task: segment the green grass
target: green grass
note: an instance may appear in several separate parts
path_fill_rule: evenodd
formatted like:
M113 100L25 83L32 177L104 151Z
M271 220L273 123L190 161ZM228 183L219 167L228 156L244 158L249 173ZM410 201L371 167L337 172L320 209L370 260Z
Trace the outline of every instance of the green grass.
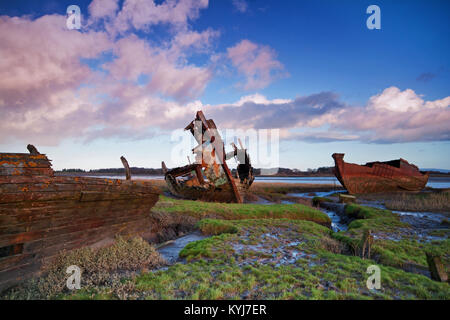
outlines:
M330 218L324 213L316 209L300 204L292 204L287 205L281 204L267 205L253 204L215 203L198 201L184 200L178 200L170 198L164 196L160 196L160 200L153 210L164 213L173 213L183 215L188 215L193 216L199 219L208 218L217 218L229 220L244 219L275 219L286 218L294 220L304 220L313 221L320 224L329 226L331 222Z
M329 229L308 221L295 221L284 219L227 220L227 224L234 226L238 232L225 233L188 244L181 254L189 260L187 264L176 264L165 270L144 273L130 280L132 284L133 296L140 299L450 299L450 292L448 284L435 282L424 276L410 273L399 269L379 264L381 271L381 290L370 290L366 288L367 267L378 262L333 252L325 243L333 240ZM240 255L236 255L235 246L242 244L252 245L261 244L261 235L279 230L280 243L296 240L301 242L295 249L314 254L307 258L300 258L293 264L277 266L259 263L259 252L250 251ZM68 299L81 298L113 298L107 288L95 288L95 290L64 296ZM206 220L205 225L215 225L215 220ZM243 266L244 261L254 261Z
M427 268L425 252L432 251L442 256L445 263L448 265L450 261L450 240L446 240L429 242L420 242L415 239L408 239L397 240L387 239L378 239L374 241L373 248L373 254L378 262L386 265L400 268L404 268L412 264ZM370 230L376 234L401 235L402 229L410 228L409 225L401 222L398 215L393 214L390 210L385 210L353 204L348 204L345 208L345 214L355 219L349 224L348 231L333 234L333 237L347 244L354 252L358 252L361 247L361 237L365 230Z
M224 233L236 233L238 230L233 224L228 221L212 219L204 219L200 221L199 221L196 226L203 234L208 235L218 235Z
M66 299L443 299L450 300L450 289L448 283L439 283L424 276L405 271L405 266L411 263L426 267L425 251L432 251L444 257L444 263L448 263L450 240L422 243L412 239L397 241L376 239L373 245L372 259L363 259L351 253L361 245L361 237L365 230L370 230L375 234L396 234L408 227L393 212L351 204L346 205L345 214L354 219L346 232L333 233L326 225L331 221L325 214L311 207L300 205L266 205L207 203L198 201L176 200L162 196L160 202L154 207L156 212L199 219L195 227L203 233L212 237L190 243L179 253L187 262L175 264L163 270L153 271L144 270L160 265L160 259L153 247L138 239L126 241L120 238L115 246L99 250L83 249L63 255L47 271L46 275L27 284L22 291L10 291L6 299L30 299L43 298ZM78 264L83 268L82 289L74 292L69 292L63 288L66 279L65 268L69 264ZM381 268L381 290L370 290L366 288L367 267L375 264ZM279 263L293 252L298 254L292 262ZM120 273L122 269L143 271L129 274Z

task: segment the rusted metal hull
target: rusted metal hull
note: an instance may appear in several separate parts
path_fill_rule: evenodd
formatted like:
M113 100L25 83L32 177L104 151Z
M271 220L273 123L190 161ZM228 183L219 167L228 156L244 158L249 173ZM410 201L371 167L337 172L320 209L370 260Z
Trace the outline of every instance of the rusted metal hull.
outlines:
M150 210L158 200L160 191L151 182L80 177L54 176L50 163L45 155L15 154L1 153L0 158L0 290L38 273L42 263L58 254L63 249L68 250L111 241L117 235L131 236L138 235L144 236L151 229L149 216Z
M413 164L409 164L406 160L402 159L383 162L372 162L365 165L359 165L351 163L347 163L343 160L344 154L332 154L335 161L335 176L350 194L358 194L403 191L419 191L423 189L427 183L430 174L420 172L418 168Z

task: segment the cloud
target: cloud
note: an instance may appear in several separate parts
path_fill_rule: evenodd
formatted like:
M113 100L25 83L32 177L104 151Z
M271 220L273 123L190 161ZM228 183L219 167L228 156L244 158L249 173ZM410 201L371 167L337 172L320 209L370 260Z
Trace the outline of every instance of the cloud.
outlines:
M283 65L278 61L272 48L244 40L222 53L214 52L214 42L220 35L218 31L209 28L199 31L191 29L188 22L197 17L199 10L207 6L208 1L166 1L159 4L152 3L161 15L157 17L141 17L138 13L142 1L126 0L120 8L117 1L99 2L95 0L89 6L90 18L97 25L79 31L66 29L66 17L61 15L48 15L37 18L0 16L0 40L2 44L0 64L0 142L18 140L41 145L55 145L68 138L90 141L98 138L143 139L183 127L190 121L197 110L203 110L208 118L213 118L220 128L243 129L281 129L281 138L317 142L352 140L379 143L450 140L450 97L430 101L411 89L387 88L369 98L364 106L349 105L340 99L338 94L333 92L321 92L289 99L281 98L268 98L258 93L247 94L233 103L206 106L199 99L215 74L215 66L227 61L245 80L241 85L245 90L262 88L285 74ZM168 23L177 27L160 43L156 44L132 32L132 28L146 30L156 23ZM126 16L123 34L112 34L104 22L121 14ZM207 55L203 65L190 62L191 55ZM88 60L97 63L99 68L90 67ZM103 59L104 53L110 53L111 59Z
M336 94L329 92L321 92L323 93L314 94L307 96L299 97L293 100L285 99L280 99L268 100L264 96L257 94L244 97L240 99L237 103L226 105L212 106L208 105L203 107L204 112L208 117L216 119L216 123L222 128L230 128L234 129L241 128L269 129L278 128L292 128L304 126L315 127L308 122L335 110L342 110L346 105L338 101Z
M110 18L114 17L119 8L119 3L118 5L119 0L93 0L88 7L89 14L92 19L101 19Z
M330 92L325 92L299 97L293 100L268 100L260 95L246 96L236 103L227 105L211 106L204 106L203 109L208 117L216 119L216 123L222 128L247 128L264 129L279 128L283 130L282 138L315 142L344 141L358 141L376 143L395 143L402 142L450 140L450 97L431 101L426 101L411 89L401 90L396 87L388 87L380 93L369 98L365 106L352 106L342 102L337 94ZM300 133L296 130L301 129L305 131Z
M213 73L209 67L192 65L188 61L189 54L208 53L212 42L219 34L211 28L200 32L181 28L159 46L150 43L132 33L116 38L110 37L108 33L100 28L85 28L82 32L66 29L66 16L56 15L47 15L35 20L28 17L0 17L0 39L2 46L0 65L0 141L15 139L26 140L32 138L36 143L54 145L66 138L90 139L126 135L138 139L147 135L149 127L172 128L168 122L173 109L180 110L179 105L196 98L203 92ZM88 7L93 19L103 19L115 15L117 2L93 2ZM177 7L175 14L193 17L192 8L202 7L208 1L166 1L164 5ZM99 63L103 72L97 72L85 63L86 58ZM107 63L101 59L104 52L112 52L112 58ZM147 83L138 83L142 75L147 76ZM138 2L126 1L128 5Z
M248 40L243 40L234 46L227 49L227 55L238 72L244 76L246 80L246 84L240 84L240 86L247 90L261 89L267 86L277 78L288 75L284 71L284 65L276 59L276 52L272 49L270 47L257 44Z
M48 15L35 20L25 17L24 18L0 16L0 41L2 45L2 59L0 59L0 105L2 116L0 120L0 132L3 140L13 137L27 138L41 136L46 143L54 143L58 140L58 136L69 136L79 134L80 127L72 122L79 118L90 119L86 114L92 109L89 96L84 95L85 90L78 90L81 83L89 83L93 73L90 68L80 62L80 58L94 58L103 51L111 49L111 43L105 33L99 32L92 32L82 33L72 30L67 30L64 16Z
M138 30L149 31L150 27L160 24L167 24L179 29L186 29L189 21L198 18L200 10L208 7L209 0L167 0L159 4L152 0L125 0L120 11L118 13L112 24L108 25L107 29L113 34L117 33L122 34L133 29Z
M403 142L422 141L437 141L450 139L450 128L447 123L450 123L450 96L442 99L431 101L427 101L423 100L422 96L417 94L412 89L407 89L403 91L396 87L391 87L386 89L381 93L370 98L368 104L362 108L354 107L343 110L329 123L336 128L358 132L363 135L363 141L382 143Z
M235 9L241 13L245 13L248 9L248 4L246 0L232 0L232 3Z

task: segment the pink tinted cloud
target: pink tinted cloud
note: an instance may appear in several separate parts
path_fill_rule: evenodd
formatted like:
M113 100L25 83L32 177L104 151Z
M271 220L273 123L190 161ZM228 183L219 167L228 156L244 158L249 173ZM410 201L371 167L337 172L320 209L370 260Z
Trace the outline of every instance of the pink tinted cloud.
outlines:
M202 93L212 76L211 70L206 67L199 67L179 62L183 60L182 45L176 44L168 49L154 48L150 47L147 42L133 35L120 39L115 45L114 51L118 58L104 66L116 80L125 79L132 81L136 81L141 74L149 75L150 80L146 87L150 93L159 94L177 99L183 101L194 99ZM194 45L196 39L190 40L189 45ZM198 40L202 40L201 35Z
M450 96L442 99L427 101L410 89L402 90L396 87L389 87L380 93L369 98L366 106L351 106L341 102L336 94L325 92L301 97L291 100L270 101L258 95L248 96L243 103L205 107L206 112L217 120L218 125L230 128L281 128L285 130L282 139L292 139L316 142L339 141L358 141L380 143L396 143L420 141L437 141L450 140ZM303 133L298 133L295 129L303 129Z
M83 123L90 123L90 112L89 97L82 97L77 90L81 83L89 82L92 72L88 67L80 62L80 58L93 58L103 51L112 47L105 33L99 32L82 33L72 30L67 30L65 16L51 15L32 20L26 17L0 17L0 41L2 45L0 53L0 107L1 111L0 124L1 139L35 137L41 137L43 142L51 144L63 137L74 135L83 130Z
M248 40L243 40L234 46L227 49L227 55L234 67L244 76L246 80L245 84L241 85L245 90L261 89L267 86L276 79L281 76L285 76L284 67L276 58L276 52L272 49L270 47L257 44Z
M125 0L121 9L118 13L114 22L108 29L113 33L117 33L122 34L130 29L143 30L148 30L151 26L159 24L168 24L177 28L186 29L189 21L198 18L200 10L208 7L209 0L167 0L157 5L154 0Z
M379 142L404 142L419 141L446 140L450 139L450 96L445 98L432 101L427 101L423 100L422 96L417 94L411 89L407 89L403 91L396 87L389 87L379 94L371 97L364 108L357 108L355 107L344 110L332 121L332 125L337 128L358 132L365 136L364 140Z
M186 63L187 51L198 51L207 52L211 40L217 36L215 31L209 29L202 32L181 30L167 43L160 47L154 46L132 34L114 41L104 32L67 30L64 16L52 15L33 20L26 17L0 17L0 39L2 43L0 65L0 140L11 139L32 140L40 144L56 144L66 138L98 138L125 134L138 139L146 136L150 126L169 128L172 123L177 123L177 118L169 124L167 119L172 118L174 109L179 119L182 114L180 104L169 100L185 101L196 97L202 93L212 74L210 67L200 67ZM96 72L81 62L80 58L97 58L101 53L112 50L117 58L101 67L110 73L106 76ZM149 80L145 87L135 82L141 74L148 74ZM103 12L96 12L97 16L105 16Z
M106 33L88 29L81 32L65 29L65 16L51 15L34 20L26 17L0 17L0 131L0 141L18 139L39 144L56 144L67 138L91 139L120 137L130 139L141 139L154 135L154 129L168 130L183 127L197 110L203 109L209 117L214 118L221 128L284 128L283 139L300 139L310 141L354 140L374 142L396 142L450 140L450 97L428 101L411 89L388 88L369 98L365 106L348 106L335 93L324 92L296 98L270 100L258 94L243 97L234 104L211 106L195 101L203 92L214 74L209 66L198 66L187 63L190 52L200 52L215 56L211 49L212 42L219 34L209 29L199 32L183 28L176 31L168 41L159 46L155 46L133 34L128 34L117 39L111 37ZM264 87L282 73L283 67L273 50L244 39L235 46L227 50L227 55L233 65L246 79L245 89ZM94 58L106 51L112 50L116 58L102 66L109 74L97 73L81 62L79 58ZM97 17L105 17L114 12L112 5L109 10L91 9ZM142 73L148 75L148 83L138 85L137 80ZM304 128L305 132L295 134L295 128ZM183 2L188 7L193 6L193 2ZM169 2L174 5L181 2ZM185 21L180 18L173 21Z
M119 3L118 5L119 0L94 0L89 4L88 9L91 18L94 19L101 19L109 18L114 17L119 8Z

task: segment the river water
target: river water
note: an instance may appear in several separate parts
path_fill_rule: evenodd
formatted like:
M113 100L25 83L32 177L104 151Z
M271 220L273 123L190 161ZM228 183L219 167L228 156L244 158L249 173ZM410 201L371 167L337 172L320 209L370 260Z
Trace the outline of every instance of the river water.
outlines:
M341 186L338 180L334 177L326 176L328 177L256 177L255 180L257 182L274 183L285 183L308 184L329 184L337 186ZM433 188L450 188L450 177L430 177L426 186ZM132 176L133 180L137 179L152 180L162 180L165 178L162 176L143 176L136 175ZM125 176L93 176L91 177L114 179L125 179Z

